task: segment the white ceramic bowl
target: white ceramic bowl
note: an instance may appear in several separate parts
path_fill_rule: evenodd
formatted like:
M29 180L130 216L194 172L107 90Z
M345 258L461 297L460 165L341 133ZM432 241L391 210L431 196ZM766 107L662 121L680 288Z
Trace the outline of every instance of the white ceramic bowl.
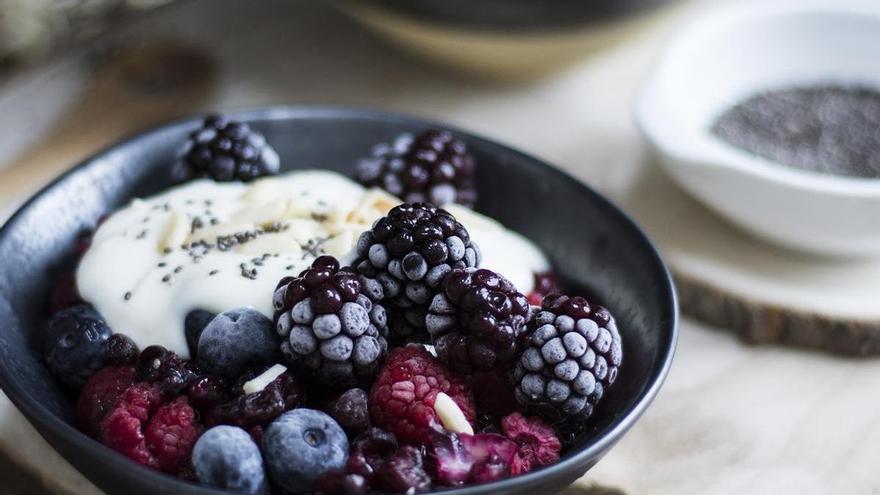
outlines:
M680 33L666 52L635 106L636 122L658 155L662 166L685 190L740 227L764 239L799 250L828 255L863 256L880 255L880 180L823 175L773 163L735 148L713 136L710 129L716 118L731 106L756 93L770 89L819 84L866 85L880 89L880 0L770 1L761 0L719 11L698 19Z

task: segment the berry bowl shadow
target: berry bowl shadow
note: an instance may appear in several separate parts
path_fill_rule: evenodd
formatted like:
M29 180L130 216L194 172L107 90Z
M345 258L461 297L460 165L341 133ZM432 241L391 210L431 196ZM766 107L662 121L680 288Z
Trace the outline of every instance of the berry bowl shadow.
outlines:
M462 495L499 493L532 495L557 492L584 474L633 426L658 392L670 366L677 338L678 307L672 281L656 249L632 220L595 191L545 163L507 147L452 128L467 144L480 164L477 180L480 197L476 208L533 240L544 250L566 282L605 304L617 318L625 350L622 371L573 447L557 463L522 476L487 484L447 490L443 493ZM137 135L103 151L70 170L34 196L0 229L0 322L0 386L44 438L76 468L107 493L135 495L151 493L218 494L217 490L186 483L136 464L77 431L73 425L71 401L46 370L39 347L47 321L47 301L54 270L68 258L79 232L93 227L98 218L136 196L150 195L170 186L169 168L186 134L200 125L200 117L171 123ZM443 125L407 116L372 111L319 107L277 107L228 114L232 118L248 122L275 144L285 168L326 168L350 174L358 158L368 153L374 143L384 141L401 132L416 132Z

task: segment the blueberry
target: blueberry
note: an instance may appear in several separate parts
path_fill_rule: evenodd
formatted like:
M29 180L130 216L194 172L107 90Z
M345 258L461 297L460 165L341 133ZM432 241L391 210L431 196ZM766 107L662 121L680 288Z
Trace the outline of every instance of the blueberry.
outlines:
M300 408L284 413L265 430L262 440L263 452L271 479L283 489L295 492L311 491L317 479L326 471L343 468L347 462L349 446L346 434L337 422L326 413L312 409Z
M65 385L77 388L85 384L89 377L104 366L107 361L107 347L106 342L113 333L101 315L89 305L79 305L62 310L55 314L50 321L43 347L46 364L55 377Z
M268 494L268 485L259 448L248 433L239 427L223 425L208 429L196 442L192 454L192 464L197 478L201 483L219 488L246 494Z
M199 339L197 355L199 364L208 372L225 376L236 377L244 366L274 363L279 348L273 329L273 322L257 311L250 309L237 309L222 313L216 317L206 326Z
M185 334L191 357L197 356L197 350L200 336L207 325L213 320L216 315L208 311L198 309L188 312L185 318Z

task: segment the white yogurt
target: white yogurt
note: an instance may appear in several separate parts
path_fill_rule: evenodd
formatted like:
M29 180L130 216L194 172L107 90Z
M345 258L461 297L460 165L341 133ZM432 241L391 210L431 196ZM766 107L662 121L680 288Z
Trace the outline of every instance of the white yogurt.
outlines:
M341 175L326 171L300 171L247 183L217 183L207 179L191 182L147 199L137 199L108 218L95 232L93 242L77 269L77 283L80 294L104 316L113 330L128 335L142 348L156 343L188 358L183 322L187 313L195 309L219 312L248 306L272 318L272 295L280 278L294 276L309 266L316 255L331 254L344 264L353 261L356 238L401 201L381 191L363 187ZM491 219L463 207L451 205L446 208L466 227L484 255L482 266L503 274L526 295L534 288L533 274L550 268L546 258L532 243Z

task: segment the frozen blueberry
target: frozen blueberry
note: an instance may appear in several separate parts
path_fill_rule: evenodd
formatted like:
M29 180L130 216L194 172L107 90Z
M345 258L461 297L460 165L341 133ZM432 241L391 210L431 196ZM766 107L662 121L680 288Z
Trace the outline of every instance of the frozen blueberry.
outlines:
M199 363L207 372L235 378L246 365L260 365L273 363L277 355L278 347L272 321L253 309L236 309L219 314L205 328L199 340L197 356Z
M108 362L106 342L113 333L101 315L89 305L78 305L63 310L55 314L50 321L43 348L46 363L49 369L58 380L67 386L78 388L85 384L89 377L103 367Z
M309 491L313 489L316 481L324 472L344 467L348 458L349 444L345 432L335 420L324 412L305 408L300 408L284 413L265 430L262 439L263 452L271 479L283 489L295 492Z
M208 429L196 442L192 454L192 463L197 479L204 484L223 489L246 494L267 494L269 490L261 453L259 448L248 433L239 427L223 425Z

